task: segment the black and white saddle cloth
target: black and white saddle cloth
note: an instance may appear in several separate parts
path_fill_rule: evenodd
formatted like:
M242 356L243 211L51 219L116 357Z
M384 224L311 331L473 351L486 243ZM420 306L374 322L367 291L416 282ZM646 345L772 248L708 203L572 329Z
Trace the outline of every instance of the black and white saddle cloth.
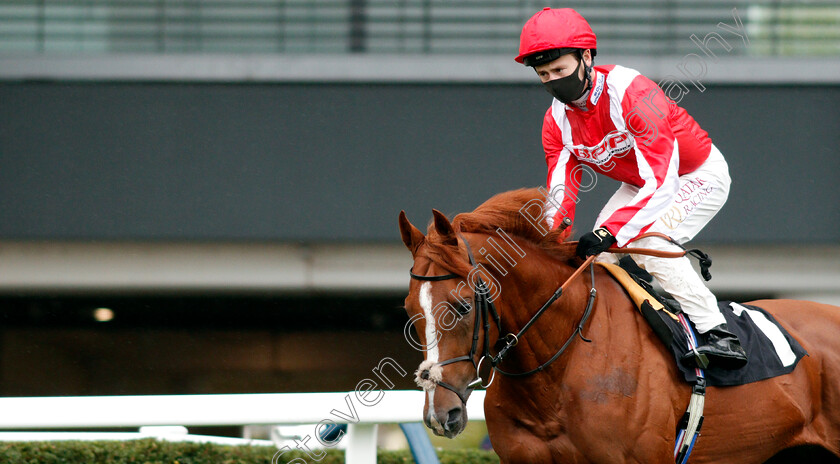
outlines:
M807 355L806 351L776 320L772 315L760 307L721 300L719 307L726 320L729 330L737 335L748 357L748 362L743 368L735 370L718 369L711 365L704 371L707 386L730 386L746 384L786 374L792 372L801 358ZM682 323L674 320L663 311L642 311L659 337L673 353L679 368L688 383L695 383L698 375L697 369L684 366L680 363L680 359L689 352L689 336ZM654 294L672 311L680 312L678 302ZM706 343L706 335L697 333L692 325L693 336L697 337L696 346L700 346ZM684 321L690 325L687 316Z
M760 307L727 301L719 301L719 307L726 320L729 330L737 336L748 357L748 363L738 370L724 370L711 365L703 372L707 386L732 386L746 384L790 373L808 352L776 320L772 315ZM655 310L647 300L641 303L639 309L656 334L674 355L677 365L688 383L696 383L699 371L695 368L685 366L679 361L690 351L689 337L696 337L693 347L706 344L706 335L698 333L688 318L683 315L678 318L674 316L682 312L679 303L658 293L648 282L643 271L626 260L622 260L621 267L627 271L630 277L652 297L665 306L666 310ZM684 323L690 326L690 335Z

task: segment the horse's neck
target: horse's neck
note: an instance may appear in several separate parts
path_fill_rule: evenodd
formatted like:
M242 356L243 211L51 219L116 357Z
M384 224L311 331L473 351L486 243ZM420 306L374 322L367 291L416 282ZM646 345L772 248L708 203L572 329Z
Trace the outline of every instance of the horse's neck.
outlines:
M505 268L500 260L490 261L490 253L477 255L485 269L496 277L500 286L496 304L501 314L500 338L519 332L561 285L567 282L577 269L572 266L561 262L538 247L516 239L526 257L510 267ZM521 372L533 369L548 361L570 338L576 337L575 331L584 314L592 283L589 269L585 269L575 279L569 282L562 294L533 324L520 338L518 345L509 351L501 368L511 372ZM595 284L600 291L582 336L589 338L589 328L593 326L592 321L597 319L607 321L600 325L608 328L619 319L625 325L637 327L629 318L634 316L631 302L624 292L604 270L595 265ZM578 347L586 342L574 338L568 348L552 365L546 374L559 380ZM493 249L482 242L473 244L476 250ZM614 319L609 313L616 308L619 313ZM600 336L612 336L608 330Z
M590 277L588 271L569 283L563 293L531 326L522 336L518 347L510 351L510 360L507 365L516 364L520 371L534 368L554 355L557 351L574 332L585 310L590 288ZM504 307L502 318L504 333L516 333L524 327L560 286L566 282L576 269L546 259L542 261L530 262L528 268L523 267L502 280L501 303ZM558 359L555 363L563 364L563 359Z
M591 363L590 359L579 360L578 356L589 357L594 350L604 354L612 350L630 350L637 352L642 337L641 332L645 328L627 295L605 271L595 266L595 286L597 294L592 310L587 321L583 321L583 331L577 336L576 331L584 316L591 288L591 275L588 269L571 282L557 301L553 303L522 337L518 345L510 350L503 366L504 370L520 372L533 369L549 360L571 338L568 348L541 375L546 375L559 382L566 373L567 366L576 362ZM502 317L504 333L515 333L524 326L560 285L564 283L574 271L571 267L554 265L540 274L528 275L527 271L517 276L507 276L532 284L518 287L520 291L509 300L505 300L505 310ZM503 299L507 288L503 280ZM592 339L591 343L585 342L583 338ZM509 282L509 287L515 287L513 282Z
M585 309L590 279L588 269L535 324L522 338L519 344L510 351L510 355L500 367L508 372L525 372L549 360L571 336L575 337L556 361L539 373L523 377L509 377L498 373L497 384L488 393L489 404L508 405L515 400L516 407L492 407L486 414L513 427L527 429L529 434L544 440L551 440L573 427L580 418L575 412L579 400L598 396L603 385L617 385L621 395L626 382L636 376L634 371L639 361L628 357L642 349L645 342L633 307L623 290L615 284L607 274L599 271L596 275L597 296L590 316L581 334L592 342L587 343L574 333ZM562 280L539 286L533 297L517 310L529 318L572 271L560 273ZM522 323L523 315L516 314L517 325ZM547 276L555 277L551 272Z

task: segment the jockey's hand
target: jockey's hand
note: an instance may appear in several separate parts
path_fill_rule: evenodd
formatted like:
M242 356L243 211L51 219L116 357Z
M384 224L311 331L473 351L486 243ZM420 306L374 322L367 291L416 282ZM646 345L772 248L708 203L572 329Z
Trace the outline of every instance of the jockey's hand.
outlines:
M576 254L584 259L592 255L596 255L606 250L616 243L616 239L607 229L602 227L581 236L576 249Z

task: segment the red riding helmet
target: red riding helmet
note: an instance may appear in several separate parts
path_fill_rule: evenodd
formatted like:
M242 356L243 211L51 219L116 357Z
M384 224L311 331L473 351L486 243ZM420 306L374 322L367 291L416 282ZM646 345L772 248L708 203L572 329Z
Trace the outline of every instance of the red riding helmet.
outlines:
M519 55L515 59L515 61L531 66L549 61L546 57L537 57L536 63L532 64L526 61L526 57L542 52L560 49L561 54L553 53L555 59L564 53L570 52L574 49L590 49L593 57L596 55L597 42L596 37L587 21L578 13L571 8L553 9L546 7L528 20L523 27L520 39Z

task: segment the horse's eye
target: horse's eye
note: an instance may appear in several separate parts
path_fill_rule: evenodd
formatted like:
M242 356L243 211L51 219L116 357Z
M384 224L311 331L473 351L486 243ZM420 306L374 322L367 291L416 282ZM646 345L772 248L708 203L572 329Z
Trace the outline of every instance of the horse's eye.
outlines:
M469 313L471 311L472 307L470 303L465 301L466 302L462 302L457 306L457 310L460 315L465 315Z

